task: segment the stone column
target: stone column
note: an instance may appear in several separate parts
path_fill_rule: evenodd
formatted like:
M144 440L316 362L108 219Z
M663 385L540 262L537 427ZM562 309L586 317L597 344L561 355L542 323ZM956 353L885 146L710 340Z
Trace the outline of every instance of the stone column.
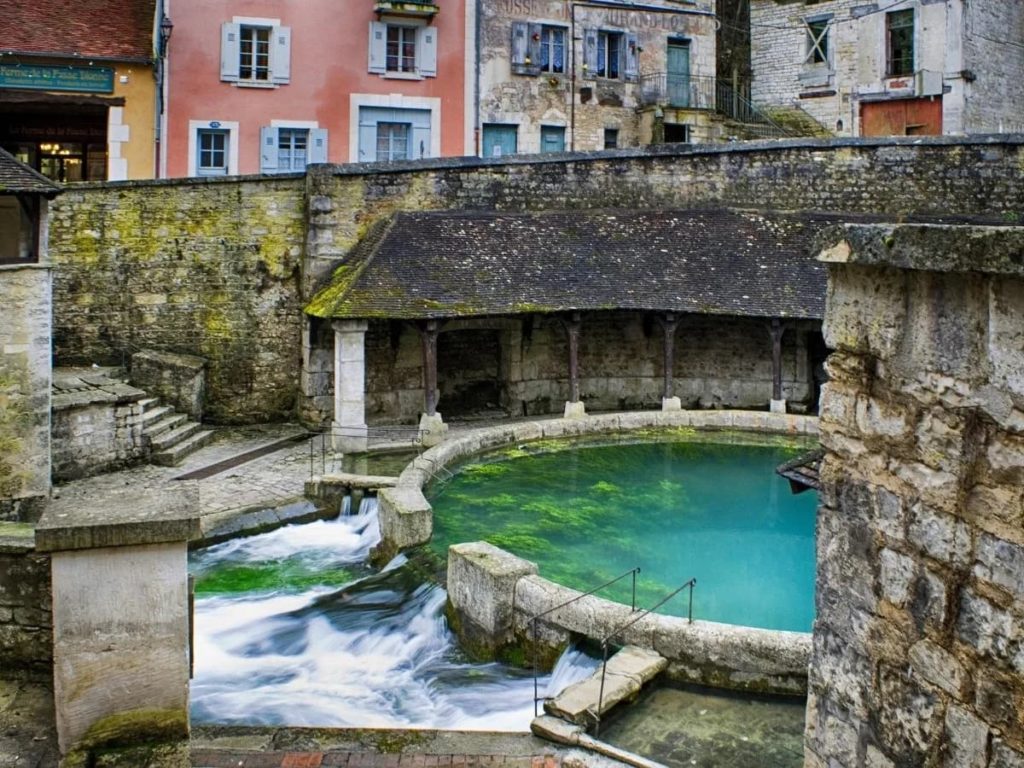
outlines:
M420 327L423 353L424 401L424 410L420 422L421 439L424 447L431 447L441 442L447 430L441 415L436 409L438 397L437 366L437 346L439 331L439 324L437 320L427 320Z
M681 410L681 401L679 397L673 396L674 362L674 340L679 318L675 313L666 313L659 318L662 327L664 336L663 350L664 354L664 379L662 405L662 411L676 411Z
M334 369L334 419L332 425L332 444L335 451L347 453L367 451L368 437L365 416L365 339L368 323L364 320L341 320L332 322L335 342Z
M579 376L578 353L581 318L579 312L573 312L568 319L563 321L568 336L569 352L568 366L569 370L569 399L565 405L564 418L582 418L585 414L584 402L580 401L579 386Z
M786 413L786 402L783 397L782 380L782 365L781 352L782 338L785 332L785 327L779 318L772 318L769 328L769 333L772 345L771 355L772 361L772 395L770 403L770 412L775 413Z
M52 501L36 528L36 551L51 553L54 685L55 710L59 749L70 765L91 765L90 755L108 745L123 745L135 742L181 742L189 737L189 613L187 555L187 541L200 536L198 490L192 483L180 487L147 491L132 487L105 493L99 508L76 499Z

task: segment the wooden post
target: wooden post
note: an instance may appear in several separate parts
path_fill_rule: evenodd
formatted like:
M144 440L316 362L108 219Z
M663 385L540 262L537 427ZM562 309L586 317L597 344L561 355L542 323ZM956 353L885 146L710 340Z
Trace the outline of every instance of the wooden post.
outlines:
M663 398L667 400L673 396L674 350L674 339L678 323L678 317L673 313L665 313L660 319L664 334L664 375Z
M782 391L782 363L781 358L782 338L785 331L785 327L779 318L772 318L769 329L772 345L772 400L779 401L783 400Z
M437 399L437 341L439 330L438 320L427 320L422 325L420 329L423 353L425 400L425 413L429 416L436 415Z
M579 312L573 312L568 320L564 321L568 336L569 346L569 368L570 402L575 403L580 400L579 389L578 350L581 321Z

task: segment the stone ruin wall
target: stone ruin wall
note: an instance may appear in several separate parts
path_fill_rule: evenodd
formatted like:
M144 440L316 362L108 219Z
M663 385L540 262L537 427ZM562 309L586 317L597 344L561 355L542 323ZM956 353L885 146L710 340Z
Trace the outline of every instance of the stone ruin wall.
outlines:
M905 227L894 230L847 227L824 257L832 260L825 339L835 351L827 366L832 379L821 396L821 440L826 450L818 524L817 607L806 738L808 766L951 766L1009 768L1024 767L1024 264L1024 238L1019 231Z

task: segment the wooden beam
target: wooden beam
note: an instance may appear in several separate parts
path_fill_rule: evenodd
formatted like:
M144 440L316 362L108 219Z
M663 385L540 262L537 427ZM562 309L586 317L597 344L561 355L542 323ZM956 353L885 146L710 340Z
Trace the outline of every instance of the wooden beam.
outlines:
M424 406L427 416L435 416L438 398L437 393L437 342L439 331L439 324L437 320L427 320L420 326L420 330L423 352L425 401Z
M568 319L563 321L568 335L569 349L569 368L570 402L579 402L579 376L578 353L581 318L579 312L573 312Z
M674 339L678 323L678 318L675 314L670 312L658 317L663 330L664 373L663 398L668 399L673 396L674 364Z
M772 400L779 401L783 399L782 390L782 339L786 329L780 318L772 318L769 328L769 333L772 344Z

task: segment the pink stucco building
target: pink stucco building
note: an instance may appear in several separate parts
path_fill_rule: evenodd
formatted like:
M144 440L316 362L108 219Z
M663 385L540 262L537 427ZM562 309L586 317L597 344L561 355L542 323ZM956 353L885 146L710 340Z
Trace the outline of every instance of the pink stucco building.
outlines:
M171 0L165 9L174 26L169 48L161 176L223 175L299 171L312 162L363 162L472 154L474 150L472 111L472 44L467 32L466 0Z

